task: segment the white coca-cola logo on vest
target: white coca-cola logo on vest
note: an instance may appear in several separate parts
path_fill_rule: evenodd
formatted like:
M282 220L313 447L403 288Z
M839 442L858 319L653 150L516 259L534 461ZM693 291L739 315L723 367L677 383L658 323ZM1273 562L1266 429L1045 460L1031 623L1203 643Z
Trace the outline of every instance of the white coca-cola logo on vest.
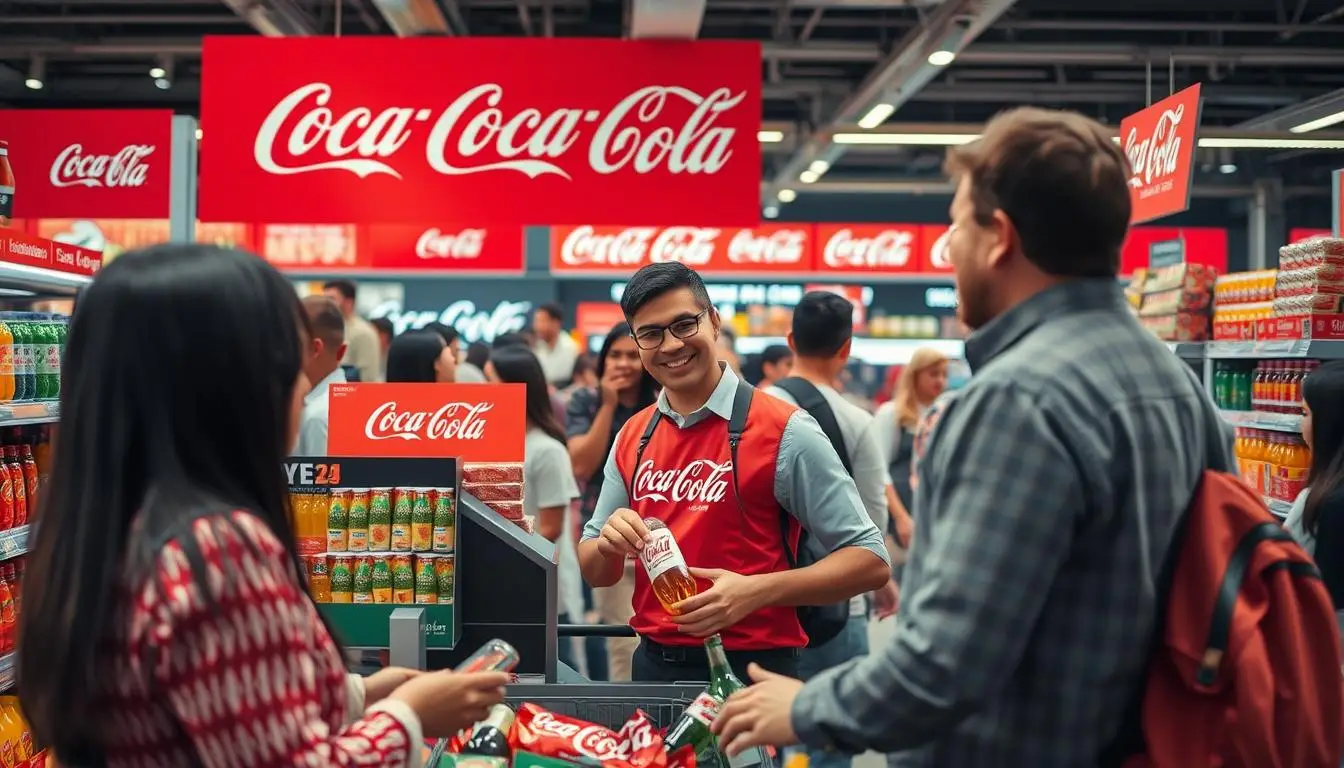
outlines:
M390 401L374 409L366 423L365 434L369 440L385 440L395 438L405 440L437 440L441 439L480 440L484 434L485 422L482 416L493 408L492 403L466 403L458 402L445 404L435 412L411 411L398 411L396 401Z
M1173 109L1166 109L1157 121L1150 136L1140 139L1137 128L1131 128L1124 142L1124 151L1131 164L1132 173L1129 183L1132 188L1143 188L1152 185L1155 179L1173 174L1178 169L1182 143L1176 131L1184 116L1185 105L1180 105Z
M632 486L632 501L653 501L682 504L721 502L726 498L731 480L732 461L720 463L707 459L693 460L683 467L663 470L655 469L653 460L645 460L637 469Z
M381 174L403 179L393 160L419 126L428 126L423 162L439 174L456 176L496 171L521 173L531 178L554 174L569 180L581 164L596 174L609 175L625 170L640 174L662 171L674 174L716 174L730 159L735 129L715 125L718 117L740 105L746 94L721 87L704 94L677 86L648 86L634 91L607 110L562 108L547 113L530 105L506 104L504 86L485 82L460 94L447 107L437 110L429 106L392 106L378 111L361 105L338 114L328 106L334 97L331 84L316 82L300 86L281 99L261 123L254 144L254 158L260 169L275 175L289 175L321 171L346 171L362 178ZM664 112L689 105L689 115L678 125L669 125ZM421 163L420 159L406 159L402 165ZM593 126L584 143L584 126Z
M823 257L825 265L833 267L903 267L911 261L915 234L908 230L883 230L873 237L865 238L856 237L850 229L842 229L832 235L825 245Z
M140 187L146 182L151 166L144 161L157 149L154 145L127 145L112 155L86 153L83 145L76 143L67 147L58 154L50 169L49 180L53 187L66 187L81 186L93 188L109 188Z
M561 246L561 260L566 264L578 266L592 264L614 267L636 267L644 264L676 261L692 266L705 266L712 258L719 229L698 227L631 227L612 234L598 234L592 226L580 226L569 232Z
M439 322L454 328L460 333L465 343L483 342L489 343L502 334L519 332L526 326L528 315L532 308L531 302L502 301L491 310L480 310L476 304L469 300L459 300L440 311L425 311L405 310L399 301L388 301L376 307L370 314L371 318L385 317L393 323L395 333L401 333L407 330L422 328L433 322Z
M739 231L730 242L728 252L728 259L735 263L753 263L787 265L796 265L801 263L806 245L806 233L801 230L779 230L768 234L758 235L751 230L745 229Z
M456 232L444 232L437 228L430 228L419 237L416 244L416 255L422 259L476 259L481 255L487 232L482 229L467 229Z

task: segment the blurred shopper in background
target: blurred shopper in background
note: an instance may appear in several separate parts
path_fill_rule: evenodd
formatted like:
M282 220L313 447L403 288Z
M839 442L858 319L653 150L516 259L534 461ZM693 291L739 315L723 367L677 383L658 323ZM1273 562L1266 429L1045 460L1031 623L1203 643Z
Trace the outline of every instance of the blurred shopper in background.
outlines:
M387 351L395 334L395 329L391 321L386 316L372 319L370 323L378 334L381 369L385 377Z
M794 352L786 345L769 345L760 354L761 376L757 386L763 388L771 386L776 382L791 375L794 364Z
M329 389L332 384L347 382L340 361L345 353L344 330L344 319L335 302L323 295L308 296L302 301L312 333L307 340L306 358L304 362L305 375L312 384L311 390L305 395L297 442L292 453L298 456L327 456Z
M817 420L853 479L868 516L880 530L888 526L888 481L883 452L875 440L873 415L848 401L832 385L840 371L847 365L852 341L853 305L845 298L832 292L814 291L805 294L795 307L788 342L795 355L791 377L782 378L762 391L806 410ZM803 650L799 663L799 676L805 680L824 670L868 653L868 599L860 594L850 600L848 623L838 635L819 645L810 644ZM879 618L890 617L897 610L898 590L890 580L884 588L874 593ZM850 755L810 749L810 765L814 768L836 768L852 764ZM827 554L817 550L817 559Z
M451 350L456 363L454 382L459 383L485 383L487 379L483 370L465 362L461 335L457 329L449 325L438 322L431 322L425 326L425 330L432 330L440 335Z
M441 335L431 330L416 330L403 333L395 337L388 353L387 370L387 382L392 383L451 383L455 381L456 361L451 348L444 341Z
M532 327L535 337L532 347L546 374L547 381L558 387L566 385L572 373L575 361L581 351L577 343L563 329L564 315L563 310L558 304L548 303L542 305L534 312Z
M486 362L488 362L490 354L490 345L480 341L472 342L468 345L465 357L465 363L474 366L483 373Z
M495 352L485 366L489 382L523 384L526 388L526 424L524 478L526 491L523 506L525 515L535 519L536 532L556 545L558 622L562 624L582 623L583 605L575 546L578 527L571 511L571 502L580 496L566 445L566 436L551 407L549 389L541 365L532 352L521 346L510 346ZM577 670L571 638L559 639L559 659Z
M1308 488L1299 494L1284 524L1303 547L1315 557L1323 581L1337 609L1344 610L1344 361L1329 361L1316 368L1303 382L1304 413L1303 438L1311 450L1311 464L1308 476Z
M738 376L742 375L740 358L736 351L736 335L730 327L720 325L720 334L717 341L718 359L726 362L729 368Z
M947 387L948 371L948 358L940 352L927 346L916 349L897 379L891 399L876 410L877 438L885 453L890 480L905 510L914 509L910 483L911 471L911 452L916 426L922 414ZM909 545L909 530L893 530L902 546Z
M579 548L581 571L592 587L611 587L624 576L627 559L642 547L648 535L644 517L660 518L672 532L701 587L699 593L680 602L678 615L672 616L659 602L642 570L636 570L633 626L641 637L641 648L634 654L633 679L643 681L709 680L709 668L703 642L710 635L721 634L730 665L741 672L752 662L796 676L800 651L808 642L795 606L835 604L883 586L889 578L888 557L882 539L831 444L811 416L777 399L758 394L719 359L720 320L700 275L677 261L644 266L630 280L620 301L645 368L664 388L655 404L629 419L606 459L603 487ZM791 568L800 525L826 555L809 566ZM728 427L736 405L745 422L738 451L730 449Z
M567 406L574 393L580 390L596 388L598 381L596 370L596 357L588 351L584 351L576 359L570 382L567 386L556 393Z
M990 121L977 141L949 149L947 166L956 183L947 248L957 284L959 316L973 329L965 353L974 375L943 412L919 466L913 545L905 568L901 612L893 638L868 656L801 682L756 672L757 685L729 700L714 725L731 752L751 744L793 742L854 752L870 749L888 753L891 766L1093 766L1116 738L1144 682L1158 618L1159 574L1204 469L1231 470L1230 434L1191 371L1133 317L1116 277L1130 218L1129 164L1110 129L1076 113L1024 108L1007 111Z
M103 269L81 296L70 330L62 393L62 431L22 587L26 610L20 628L18 688L37 743L51 747L55 763L68 766L137 765L256 766L419 765L422 737L447 737L485 716L490 705L502 701L507 675L434 673L389 668L364 679L346 675L339 648L305 589L281 464L294 443L307 384L303 371L306 314L288 280L261 259L237 250L191 245L165 245L127 253Z
M369 322L357 314L356 307L357 287L352 281L342 279L325 282L323 292L335 302L340 309L346 321L345 335L347 346L346 356L341 362L358 370L360 381L375 382L382 380L382 362L378 333Z
M579 509L581 526L585 526L592 517L603 483L603 468L620 430L634 414L654 403L657 396L657 383L642 365L638 350L627 323L618 323L605 337L596 360L597 386L575 391L569 400L566 417L566 430L569 437L569 450L575 475L579 478L582 489ZM632 600L636 562L629 560L621 579L610 586L592 589L594 606L602 623L627 625L633 614ZM611 638L606 641L611 681L631 680L631 658L638 641L632 638Z

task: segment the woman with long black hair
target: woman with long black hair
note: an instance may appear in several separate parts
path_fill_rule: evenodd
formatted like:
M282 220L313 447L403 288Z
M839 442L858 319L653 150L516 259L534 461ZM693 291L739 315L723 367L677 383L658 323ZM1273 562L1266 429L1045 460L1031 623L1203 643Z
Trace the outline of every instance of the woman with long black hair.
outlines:
M570 455L582 492L579 508L580 528L592 516L603 482L603 468L618 433L631 417L656 401L658 389L656 381L643 367L629 324L622 322L614 326L604 338L596 362L597 387L574 390L567 407L566 420ZM631 600L634 581L633 564L628 564L625 576L615 585L591 591L592 602L602 623L627 624L632 615ZM638 641L632 638L611 638L604 643L610 680L630 680L632 654ZM587 652L591 667L596 666L597 651L590 645Z
M457 362L452 348L437 331L423 329L402 333L394 338L388 350L386 369L386 381L390 383L453 383L456 379Z
M1344 610L1344 360L1324 363L1303 380L1304 417L1303 438L1311 449L1311 463L1308 476L1308 488L1296 500L1285 524L1288 529L1305 549L1314 555L1324 583L1337 609Z
M510 345L493 351L484 371L490 382L524 384L526 389L526 427L524 466L524 514L534 516L537 533L555 543L558 581L557 600L560 623L570 623L582 615L580 583L575 545L576 527L569 511L573 500L579 495L565 442L564 431L556 418L546 378L540 362L531 350L520 345ZM570 644L565 637L560 644L560 659L574 667Z
M207 246L161 246L125 254L106 267L81 296L70 328L61 399L62 426L23 584L24 619L20 631L19 692L36 741L49 745L61 765L418 766L422 735L449 735L480 717L503 696L504 676L384 670L366 679L346 677L338 647L307 594L292 530L283 462L293 444L307 384L301 369L307 318L289 281L255 255Z

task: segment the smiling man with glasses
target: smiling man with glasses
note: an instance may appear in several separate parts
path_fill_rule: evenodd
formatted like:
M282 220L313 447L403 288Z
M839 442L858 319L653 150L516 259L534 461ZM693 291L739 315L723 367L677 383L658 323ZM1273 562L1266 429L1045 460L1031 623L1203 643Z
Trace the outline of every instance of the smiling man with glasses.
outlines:
M747 385L718 358L720 319L698 274L681 263L656 263L638 271L620 300L645 368L664 388L656 403L628 420L607 458L602 490L578 551L583 577L595 588L619 581L626 558L642 549L649 532L643 519L658 518L672 531L701 591L677 605L673 616L660 605L642 568L637 573L631 624L642 639L631 666L634 680L667 682L710 679L704 639L719 633L734 671L745 680L748 663L795 677L801 648L843 628L848 612L834 618L808 606L832 606L884 585L890 573L882 534L866 513L854 483L818 423L804 411Z

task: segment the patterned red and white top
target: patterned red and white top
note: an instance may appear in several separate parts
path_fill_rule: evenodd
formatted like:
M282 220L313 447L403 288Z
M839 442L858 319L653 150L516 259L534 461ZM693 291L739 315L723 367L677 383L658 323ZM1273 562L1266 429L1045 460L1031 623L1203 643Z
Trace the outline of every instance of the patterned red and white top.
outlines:
M179 540L170 541L161 551L153 577L122 586L115 637L105 639L106 674L100 679L108 727L105 751L109 766L419 766L421 758L421 729L417 715L402 702L384 701L363 709L363 683L349 684L340 654L276 537L260 519L243 511L199 519L191 529L206 564L208 596L197 586Z

